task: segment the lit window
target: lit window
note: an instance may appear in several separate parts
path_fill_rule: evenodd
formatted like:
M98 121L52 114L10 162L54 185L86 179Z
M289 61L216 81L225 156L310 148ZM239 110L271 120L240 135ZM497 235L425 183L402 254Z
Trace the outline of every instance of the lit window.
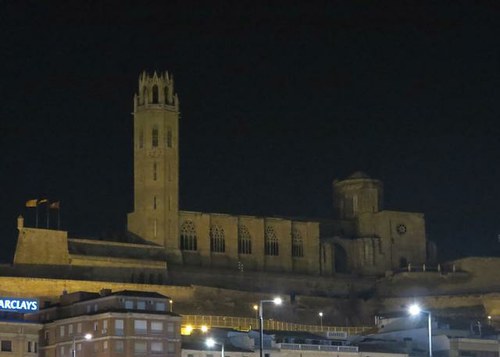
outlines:
M118 335L124 335L124 320L115 320L115 334Z
M196 251L197 249L197 242L196 229L194 223L191 221L185 221L182 225L180 231L180 246L181 250Z
M161 342L151 342L151 352L154 353L162 353L163 351L163 343Z
M81 333L82 331L82 323L77 323L77 333Z
M64 326L60 326L59 331L60 329L60 337L66 336L65 335L65 328Z
M218 252L222 253L225 252L225 244L224 229L221 227L217 225L212 225L210 228L210 243L211 251L214 252Z
M64 356L64 346L61 346L60 349L60 355L63 356Z
M68 335L72 335L73 333L73 324L70 324L68 327Z
M251 254L252 252L252 246L251 237L247 227L244 225L239 225L238 228L238 253L241 254Z
M134 329L136 334L146 334L147 332L147 321L145 320L134 320Z
M151 324L151 332L154 333L161 333L163 330L163 322L159 321L152 321Z
M266 226L265 231L265 255L274 256L278 256L279 254L279 243L274 228L270 226Z
M103 350L107 350L108 348L108 341L103 341Z

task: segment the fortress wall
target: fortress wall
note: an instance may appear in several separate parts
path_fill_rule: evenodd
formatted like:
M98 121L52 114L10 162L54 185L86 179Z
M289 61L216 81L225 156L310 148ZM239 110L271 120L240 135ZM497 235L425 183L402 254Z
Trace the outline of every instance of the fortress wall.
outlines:
M14 264L30 264L65 265L69 264L68 240L66 231L60 231L36 228L29 228L18 226L19 231L18 238L14 260Z
M165 261L144 260L135 259L131 259L108 257L89 256L77 255L70 255L70 264L73 266L94 266L105 267L128 268L153 269L161 269L166 271L167 265Z

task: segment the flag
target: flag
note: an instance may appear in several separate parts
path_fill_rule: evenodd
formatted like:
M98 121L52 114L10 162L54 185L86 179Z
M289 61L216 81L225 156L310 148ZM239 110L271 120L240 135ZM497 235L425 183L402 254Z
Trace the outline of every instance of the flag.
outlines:
M55 201L57 202L50 203L49 208L52 209L60 209L60 201Z
M33 199L26 201L25 206L28 207L36 207L37 205L37 203L38 199Z
M38 201L38 205L39 204L47 203L48 201L48 199L41 199Z

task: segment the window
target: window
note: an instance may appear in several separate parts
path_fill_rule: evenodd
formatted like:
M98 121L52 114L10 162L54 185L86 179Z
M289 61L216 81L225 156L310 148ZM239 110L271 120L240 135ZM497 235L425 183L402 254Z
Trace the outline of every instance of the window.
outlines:
M134 320L134 329L136 334L146 334L147 332L147 321L145 320Z
M157 164L155 161L153 164L153 180L156 181L157 179Z
M115 341L115 351L119 353L122 353L124 350L124 341L122 340L119 340Z
M163 330L163 322L159 321L152 321L151 324L151 332L154 333L161 333Z
M238 228L238 253L241 254L251 254L252 252L252 246L251 237L247 227L244 225L239 225Z
M32 341L28 341L27 348L27 352L30 352L28 353L34 352L33 349L32 345L33 343Z
M152 147L154 148L158 146L158 127L156 126L154 126L152 130Z
M170 148L172 147L172 130L169 126L167 129L166 144L167 147Z
M154 196L153 207L154 210L158 209L157 208L157 198L158 197Z
M68 335L72 335L73 333L73 324L70 324L68 327Z
M131 300L126 300L125 303L125 309L133 309L134 307L134 302Z
M146 309L146 305L145 301L138 301L137 304L137 309L140 310L144 310Z
M158 86L156 85L154 85L152 89L152 103L157 104L158 104Z
M296 228L292 228L292 256L295 257L302 257L304 256L303 247L303 241L300 233Z
M155 305L155 310L158 311L166 311L166 305L165 303L157 302Z
M102 321L103 323L103 329L107 330L108 326L108 320L104 320Z
M88 305L86 307L86 312L89 313L91 312L91 307L92 306Z
M168 344L168 348L167 352L170 353L174 353L176 349L175 348L175 344L170 342Z
M135 353L144 354L147 352L147 343L143 341L136 341L134 344L134 351Z
M61 346L60 349L60 356L64 356L64 346Z
M279 254L279 246L278 239L275 232L274 228L270 226L266 226L265 231L265 255L276 256L280 255Z
M64 326L60 326L60 328L59 326L60 337L64 337L65 335L65 328Z
M82 333L82 323L77 323L77 333Z
M34 341L36 342L33 342L33 346L34 350L33 352L37 353L38 351L38 342Z
M143 89L142 102L144 103L148 103L148 94L147 87L144 87Z
M218 252L222 253L225 252L225 245L224 232L223 228L217 225L212 225L210 228L210 243L211 251L214 252Z
M167 332L171 333L174 332L174 323L172 322L168 322L167 325Z
M181 250L196 251L197 249L197 242L196 229L194 223L191 221L185 221L182 225L180 231L180 246Z
M124 335L124 320L115 320L115 334L118 335Z
M94 311L95 313L98 309L98 305L96 304L94 304Z
M108 341L103 341L103 350L107 350L108 348Z
M94 322L93 323L93 330L96 331L98 330L98 322L96 321Z
M154 353L162 353L163 351L163 343L161 342L151 342L151 352Z

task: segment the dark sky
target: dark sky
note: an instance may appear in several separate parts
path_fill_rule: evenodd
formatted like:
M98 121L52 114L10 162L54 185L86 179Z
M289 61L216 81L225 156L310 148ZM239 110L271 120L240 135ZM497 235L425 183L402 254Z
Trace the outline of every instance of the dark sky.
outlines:
M0 209L1 259L10 260L16 240L16 217L20 212L33 219L23 206L26 199L47 197L62 202L63 227L74 237L94 237L125 229L126 213L132 211L132 99L141 70L168 70L174 74L181 105L181 209L213 212L314 217L331 217L331 181L361 170L385 183L385 208L425 213L429 238L437 243L442 259L472 255L499 255L500 213L499 123L500 115L500 9L498 2L422 1L372 2L290 1L277 2L243 1L212 2L164 1L160 8L145 2L135 7L104 5L97 1L70 1L55 9L40 2L0 2L0 174L1 202Z

